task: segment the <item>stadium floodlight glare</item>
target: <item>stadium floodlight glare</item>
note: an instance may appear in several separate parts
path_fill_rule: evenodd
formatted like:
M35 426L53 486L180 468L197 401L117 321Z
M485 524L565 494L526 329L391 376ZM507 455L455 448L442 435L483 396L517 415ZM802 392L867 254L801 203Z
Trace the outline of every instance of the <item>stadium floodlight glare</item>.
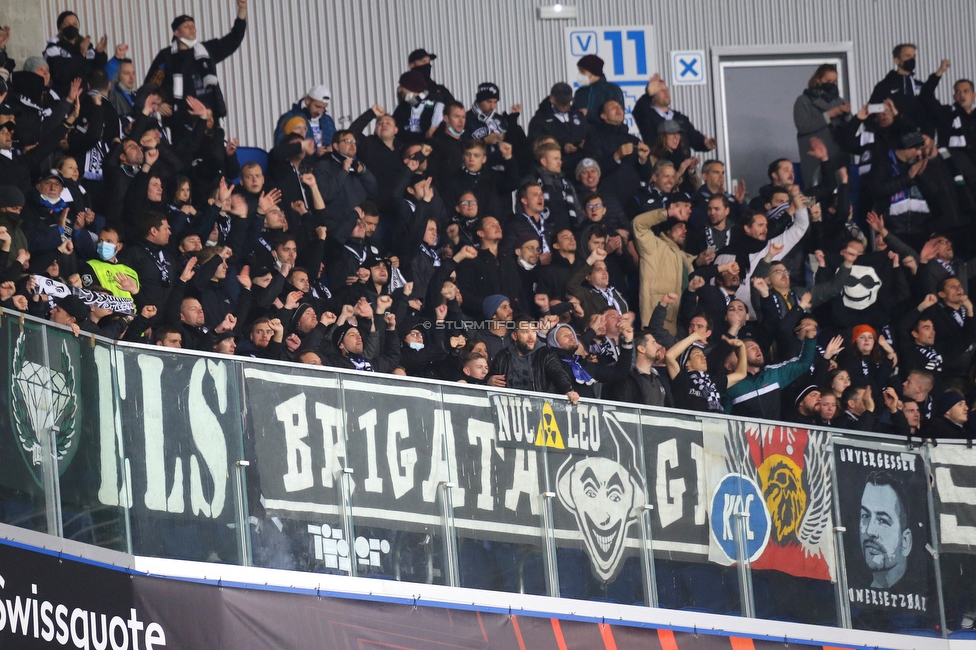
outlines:
M538 15L539 19L549 20L558 19L573 19L577 18L577 7L560 4L542 6L538 7Z

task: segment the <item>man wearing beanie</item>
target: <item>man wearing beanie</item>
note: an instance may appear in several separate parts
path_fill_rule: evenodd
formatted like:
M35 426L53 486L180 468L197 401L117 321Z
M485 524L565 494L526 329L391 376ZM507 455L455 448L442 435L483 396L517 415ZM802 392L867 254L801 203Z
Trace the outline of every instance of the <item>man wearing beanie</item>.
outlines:
M11 239L7 262L7 266L17 259L20 252L28 250L28 244L26 236L21 228L22 221L20 214L25 202L24 194L16 187L9 185L0 185L0 228L5 228ZM5 270L0 267L0 271Z
M447 105L456 101L449 89L433 80L431 71L432 67L432 62L438 58L436 54L429 52L422 48L412 51L408 56L408 66L409 70L418 72L425 78L428 91L432 100Z
M510 107L510 113L498 113L500 93L498 86L490 82L483 82L478 86L475 101L466 116L465 133L467 137L484 141L487 146L491 164L497 169L500 162L495 154L499 151L499 143L504 141L515 147L527 139L518 121L522 106L517 104Z
M942 438L956 439L972 437L972 433L966 430L964 426L968 420L968 407L962 394L954 390L949 390L939 396L935 413L930 422L923 426L922 437L935 439Z
M57 299L55 307L51 310L50 319L53 323L69 326L76 337L82 330L95 333L99 329L89 320L90 310L88 305L78 297L73 294Z
M368 372L392 372L400 363L400 344L396 330L396 318L392 312L374 315L372 307L364 300L355 306L358 313L356 326L346 322L334 329L331 336L331 346L327 351L323 360L325 365ZM382 350L378 356L367 358L363 339L364 331L368 337L378 337L381 342ZM383 331L378 332L377 323Z
M793 408L786 411L785 416L788 420L796 423L811 426L815 425L819 422L821 395L819 388L814 384L810 384L797 391L792 403Z
M585 114L588 122L595 125L599 123L599 117L603 104L611 99L617 101L621 107L626 106L622 90L618 86L608 81L603 73L604 62L600 57L591 54L583 57L576 63L579 74L577 81L577 90L571 106Z
M513 345L508 326L512 322L513 310L507 297L500 294L486 296L482 302L482 315L487 322L485 328L473 330L476 339L484 342L487 348L489 361L504 349Z
M333 118L326 113L332 94L326 86L319 84L310 88L303 99L295 103L290 110L280 116L277 121L274 136L274 144L278 145L285 136L289 135L289 129L286 128L294 118L299 118L306 123L304 138L314 140L318 156L325 153L325 148L331 143L331 139L336 128Z
M182 119L187 109L182 105L187 97L194 97L212 110L215 120L227 115L226 107L216 74L216 66L236 52L243 41L246 32L247 0L236 0L237 16L231 31L221 38L200 42L193 17L186 15L177 16L171 23L173 36L171 45L159 51L150 66L145 81L160 87L168 101L172 103L174 112L170 122L180 124L188 120Z

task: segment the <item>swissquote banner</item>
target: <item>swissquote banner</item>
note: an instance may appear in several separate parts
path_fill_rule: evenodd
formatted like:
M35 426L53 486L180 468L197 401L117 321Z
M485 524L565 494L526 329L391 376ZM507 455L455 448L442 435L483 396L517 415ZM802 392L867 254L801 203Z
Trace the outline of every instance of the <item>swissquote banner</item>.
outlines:
M845 544L849 597L852 608L921 613L936 612L934 562L931 553L926 468L921 453L889 448L864 448L837 443L835 449L838 490Z
M938 517L938 529L940 545L943 552L976 553L976 449L954 446L940 445L929 448L929 459L934 482L935 507Z
M0 647L33 650L67 648L135 650L187 650L209 648L300 650L308 648L396 648L418 650L443 647L502 650L580 648L726 650L731 647L770 650L784 646L782 640L742 638L716 632L684 632L644 625L637 626L480 610L475 607L458 608L364 599L346 599L265 586L255 589L140 574L3 541L0 550ZM820 650L823 645L791 641L803 649ZM209 565L199 565L202 576Z
M710 532L709 561L729 565L737 560L736 530L740 519L745 523L745 544L753 569L773 569L797 576L826 580L834 578L834 555L832 529L832 489L830 477L829 434L786 425L763 424L729 420L708 420L704 423L705 463L709 496Z

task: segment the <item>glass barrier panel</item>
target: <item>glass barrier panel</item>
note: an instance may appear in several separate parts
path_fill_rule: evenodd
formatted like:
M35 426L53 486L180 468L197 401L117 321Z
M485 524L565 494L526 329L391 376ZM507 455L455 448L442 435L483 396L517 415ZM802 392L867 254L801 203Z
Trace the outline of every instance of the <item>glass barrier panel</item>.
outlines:
M643 410L639 413L644 467L648 489L647 502L652 508L648 512L654 552L658 606L673 609L692 608L711 611L728 611L735 600L735 592L730 593L722 575L724 568L707 566L709 546L708 503L709 493L706 486L702 424L698 417Z
M454 448L452 473L458 486L453 495L455 522L458 538L460 586L518 593L546 594L546 575L543 552L541 520L542 494L547 490L544 460L545 445L535 445L542 423L545 402L540 398L510 393L498 393L456 384L442 387L443 407Z
M45 493L45 475L50 479L52 467L45 473L45 461L51 456L43 451L53 425L73 430L73 426L65 426L67 420L76 418L77 392L75 383L79 378L75 375L67 376L49 371L44 328L32 321L20 323L16 317L4 315L0 324L0 358L9 371L0 373L0 450L0 522L51 534L58 534L48 523L55 513L49 513Z
M570 404L566 399L546 399L544 403L535 444L544 443L547 457L549 490L557 495L552 505L557 549L557 562L561 597L631 604L644 604L644 588L640 554L640 516L647 497L640 436L638 411L591 403Z
M349 575L355 556L343 523L341 489L346 458L345 422L337 374L306 366L274 366L262 364L246 364L243 368L246 410L245 453L249 463L246 473L251 545L254 566Z
M976 619L976 497L976 448L961 444L955 445L944 443L927 449L933 483L933 499L938 530L942 584L944 599L946 627L950 633L962 630L961 634L972 633Z
M848 589L854 628L891 632L901 632L925 629L934 631L941 626L935 575L935 560L927 548L933 548L931 540L927 469L921 451L878 442L834 438L834 449L841 524L845 529L844 540Z
M120 348L118 370L124 465L131 476L130 521L133 553L140 555L238 564L242 563L236 483L236 462L242 458L241 391L236 362L226 358L213 358L163 351L162 347L144 348Z
M58 433L60 460L60 489L63 533L65 538L119 551L128 551L127 516L126 505L130 500L130 491L119 447L119 433L120 421L117 417L116 349L114 345L87 337L75 338L71 332L48 327L48 346L50 353L52 375L66 378L65 385L73 387L74 395L66 411L75 410L72 418L65 417Z
M450 481L450 466L443 454L445 435L454 435L444 429L445 420L441 415L440 388L436 385L399 381L371 373L341 375L346 420L348 465L353 469L352 509L358 575L434 584L445 584L442 525L438 498L442 483Z

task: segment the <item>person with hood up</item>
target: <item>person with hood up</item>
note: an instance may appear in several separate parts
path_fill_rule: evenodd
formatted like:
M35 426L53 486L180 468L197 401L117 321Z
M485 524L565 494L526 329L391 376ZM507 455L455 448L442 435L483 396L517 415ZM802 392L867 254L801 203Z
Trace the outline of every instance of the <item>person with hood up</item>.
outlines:
M547 335L546 344L553 349L574 389L582 397L601 398L602 385L616 384L626 379L630 368L633 349L633 327L621 333L621 351L619 361L614 365L603 365L590 361L573 328L568 324L559 323Z

